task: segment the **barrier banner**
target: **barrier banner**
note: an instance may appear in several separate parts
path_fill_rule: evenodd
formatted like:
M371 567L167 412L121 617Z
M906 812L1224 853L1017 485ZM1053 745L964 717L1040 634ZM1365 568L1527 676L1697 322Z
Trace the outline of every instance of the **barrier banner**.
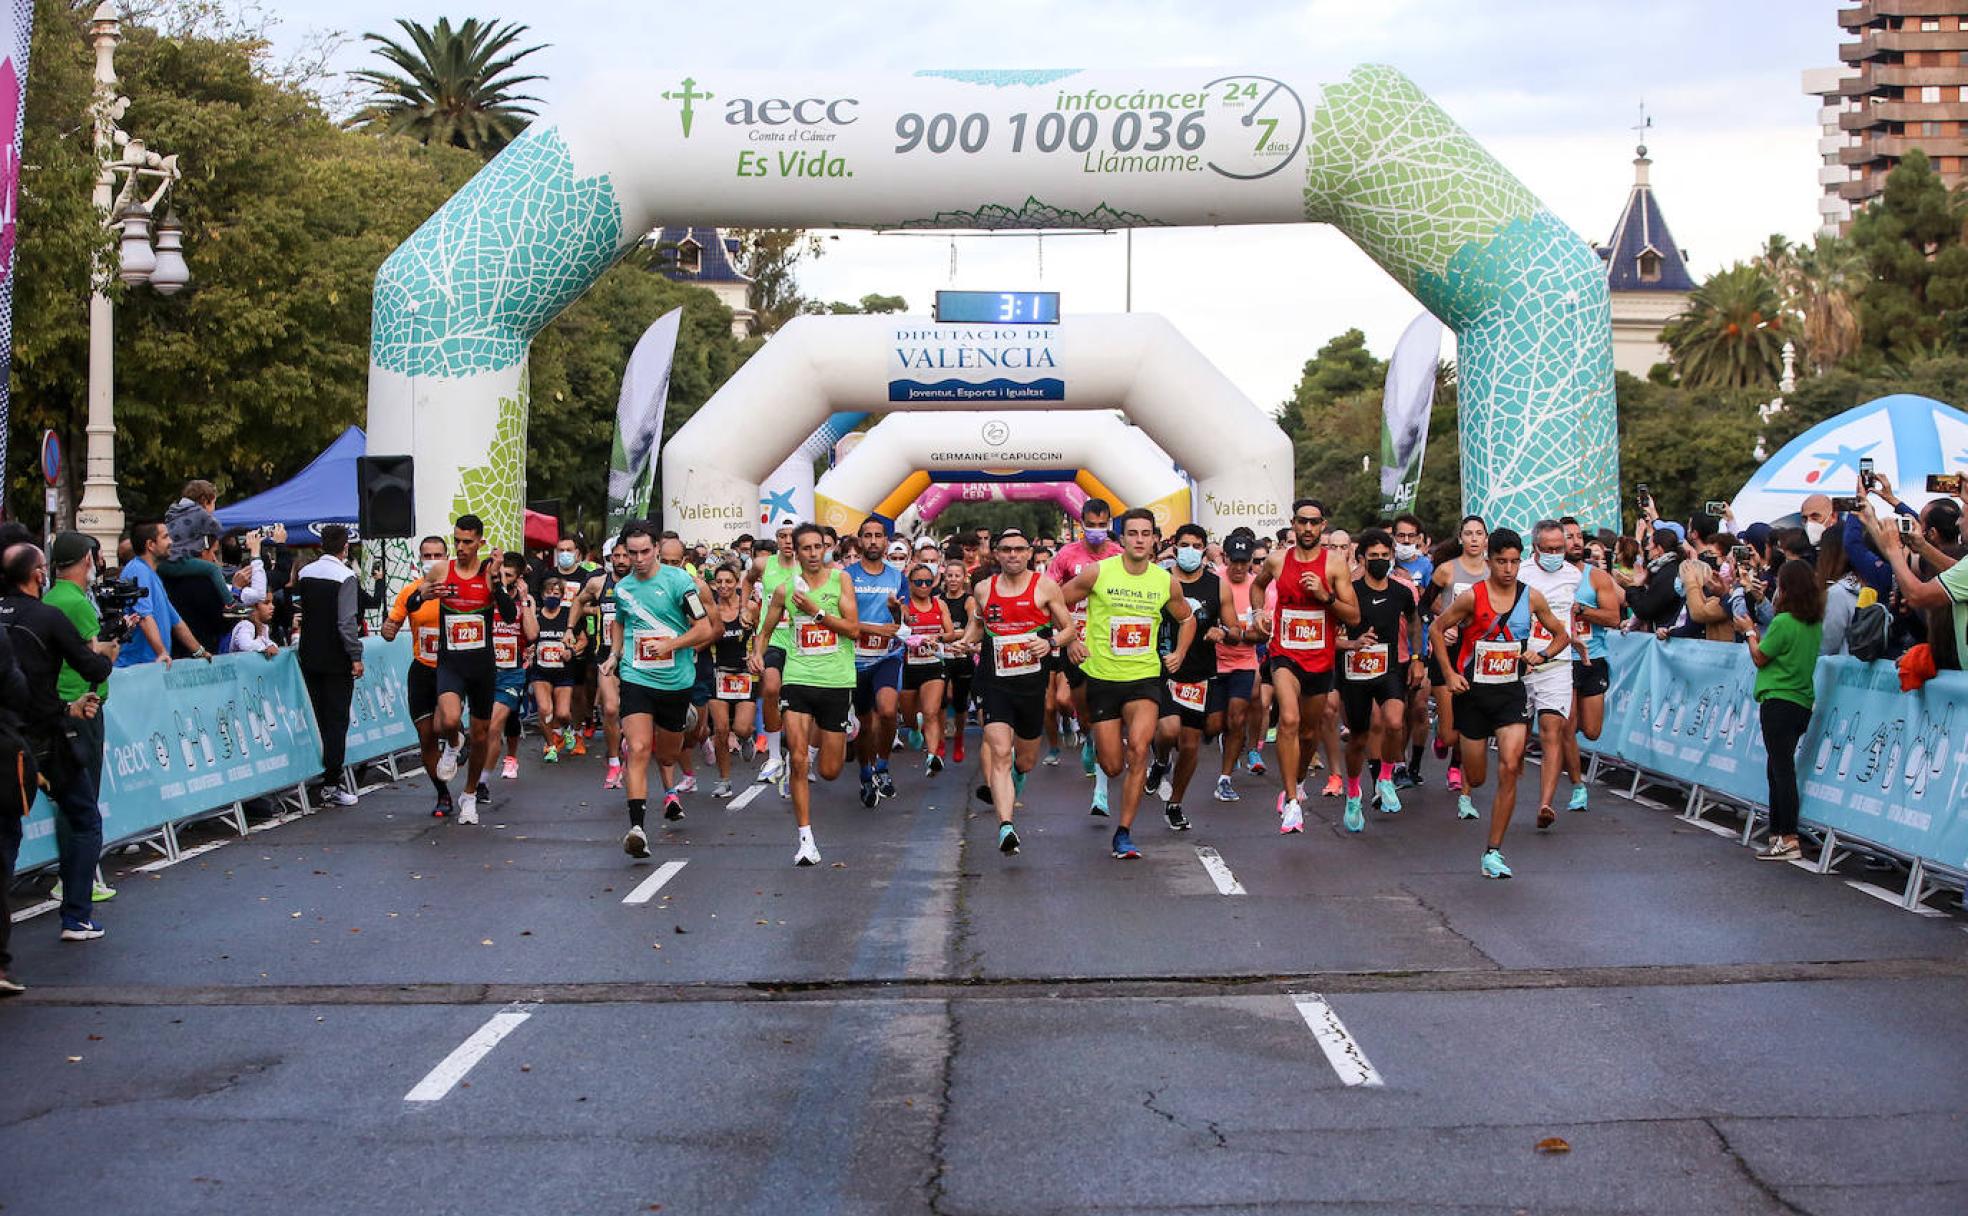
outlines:
M1682 638L1663 645L1649 635L1617 635L1609 652L1617 684L1609 691L1608 720L1599 745L1604 751L1610 742L1620 759L1643 769L1681 778L1732 798L1760 806L1767 804L1766 754L1753 693L1755 670L1743 645Z
M418 745L417 735L407 709L407 678L412 660L408 633L388 643L373 635L363 638L363 675L355 684L346 744L346 763L353 765Z

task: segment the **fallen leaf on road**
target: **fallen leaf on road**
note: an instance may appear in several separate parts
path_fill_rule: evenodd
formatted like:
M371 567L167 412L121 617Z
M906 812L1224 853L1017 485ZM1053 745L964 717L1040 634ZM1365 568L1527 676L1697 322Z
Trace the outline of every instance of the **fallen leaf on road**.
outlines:
M103 1037L101 1034L92 1034L87 1035L87 1040L93 1042L98 1041L102 1041Z
M1566 1140L1556 1137L1549 1137L1538 1142L1535 1147L1536 1152L1548 1154L1563 1154L1571 1151L1571 1146Z
M481 940L481 945L489 947L494 945L493 939L488 939Z
M767 925L769 924L768 920L760 919L755 921L755 924L760 925Z
M72 1064L82 1062L83 1057L79 1055L72 1055L66 1057L67 1062Z
M847 868L846 863L842 862L832 863L832 868L841 869Z
M301 917L303 913L298 911L290 913L290 918L294 918L297 919Z

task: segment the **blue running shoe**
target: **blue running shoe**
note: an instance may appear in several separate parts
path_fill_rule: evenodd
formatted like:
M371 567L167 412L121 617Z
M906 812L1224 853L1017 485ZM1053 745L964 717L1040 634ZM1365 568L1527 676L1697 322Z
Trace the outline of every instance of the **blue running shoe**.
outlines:
M896 798L896 788L889 770L885 762L876 767L873 777L876 790L881 797L888 798Z
M1568 811L1577 812L1586 812L1588 808L1589 790L1585 785L1574 786L1567 808Z
M1254 775L1261 776L1266 772L1261 750L1251 749L1248 754L1246 764L1248 771Z
M1108 817L1109 813L1107 794L1105 789L1096 789L1090 808L1090 815L1096 817Z
M1000 823L998 834L998 846L1001 852L1007 855L1014 855L1018 853L1020 848L1020 842L1012 823Z
M1084 776L1090 779L1095 776L1095 752L1093 744L1089 736L1082 745L1080 750L1081 760Z
M1484 853L1481 865L1482 876L1491 879L1508 879L1513 876L1499 849L1491 848Z
M1457 818L1461 820L1474 820L1480 818L1480 814L1473 802L1466 793L1458 797L1457 808Z
M1055 767L1059 766L1061 755L1061 750L1057 747L1051 747L1046 753L1043 759L1043 763L1048 766Z
M860 799L864 807L872 808L876 806L879 795L874 782L870 776L864 776L860 783Z
M1115 859L1130 860L1140 858L1140 854L1133 844L1128 828L1116 828L1112 841L1112 855Z
M1362 807L1362 798L1357 795L1347 797L1343 820L1346 831L1350 833L1358 833L1363 830L1364 822Z
M1391 780L1383 780L1377 784L1376 790L1379 808L1383 814L1397 814L1403 809L1395 782Z

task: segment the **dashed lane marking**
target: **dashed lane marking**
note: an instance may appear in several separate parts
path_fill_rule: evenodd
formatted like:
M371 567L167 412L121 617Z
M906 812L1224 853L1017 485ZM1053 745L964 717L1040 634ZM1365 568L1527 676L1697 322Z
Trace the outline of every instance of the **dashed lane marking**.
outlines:
M1382 1087L1384 1081L1329 1003L1319 993L1293 994L1291 999L1343 1084L1349 1087Z
M1195 850L1199 860L1206 870L1220 893L1227 896L1240 896L1248 893L1223 860L1215 848L1199 845Z
M454 1050L405 1095L405 1102L434 1102L443 1098L487 1055L508 1035L531 1017L531 1005L513 1004L497 1013Z
M763 783L755 783L734 797L728 804L728 811L735 812L744 808L763 793L769 786Z
M633 889L621 902L627 905L636 905L649 902L659 890L684 868L687 862L682 860L672 860L664 863Z

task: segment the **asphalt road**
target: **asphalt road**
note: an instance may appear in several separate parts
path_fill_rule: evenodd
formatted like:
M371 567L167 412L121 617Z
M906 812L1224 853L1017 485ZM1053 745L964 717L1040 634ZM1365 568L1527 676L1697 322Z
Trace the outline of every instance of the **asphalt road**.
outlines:
M101 942L60 945L52 915L16 925L17 972L32 991L0 1005L0 1211L576 1213L1511 1212L1968 1212L1968 918L1912 916L1828 877L1755 860L1726 840L1599 787L1592 810L1539 835L1524 814L1506 845L1515 880L1480 878L1481 825L1457 822L1436 768L1404 812L1345 835L1338 800L1312 799L1305 836L1279 838L1268 786L1240 774L1241 803L1189 797L1194 832L1170 833L1151 798L1136 828L1142 861L1114 862L1072 753L1027 785L1019 857L995 851L992 816L967 798L976 765L925 780L913 752L897 757L901 798L865 811L849 778L816 792L822 867L796 871L787 805L764 787L741 805L698 795L644 863L621 854L622 809L594 758L501 781L478 829L430 819L421 778L116 883Z

